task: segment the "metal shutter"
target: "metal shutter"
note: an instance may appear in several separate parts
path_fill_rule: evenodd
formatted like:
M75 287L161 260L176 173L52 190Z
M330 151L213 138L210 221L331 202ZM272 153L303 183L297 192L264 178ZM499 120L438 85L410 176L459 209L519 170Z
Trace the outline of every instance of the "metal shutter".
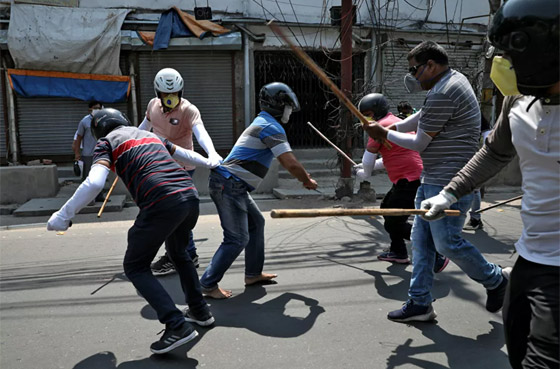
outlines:
M408 52L416 45L412 44L407 47L400 45L390 44L384 49L383 53L382 92L388 99L393 113L397 114L397 106L400 101L405 100L409 101L414 108L419 109L422 107L426 95L426 91L413 94L409 94L405 89L403 79L409 68L407 58ZM455 51L447 49L450 67L464 74L469 80L474 89L477 96L479 96L477 77L482 51L478 49L459 49Z
M21 149L21 156L42 157L53 155L69 155L73 157L72 142L80 120L88 113L88 102L70 98L24 98L16 95L17 116ZM104 106L117 109L128 115L127 102L104 104ZM126 72L126 59L121 56L120 63L121 71Z
M8 151L6 145L6 137L5 130L8 123L4 118L3 94L3 90L0 85L0 122L1 120L0 129L0 158L2 158L2 161L6 160ZM6 87L9 88L9 86Z
M75 99L53 98L25 98L17 97L17 110L19 129L19 136L21 147L21 155L26 156L73 155L72 142L80 120L88 113L88 102ZM127 113L127 103L105 104L105 107L115 108Z
M155 96L153 81L156 74L160 69L168 67L176 69L182 76L185 82L183 96L197 107L200 111L204 125L210 136L216 149L231 149L234 143L233 100L232 78L233 74L232 52L155 51L139 53L139 76L141 108L138 115L143 118L148 102ZM198 152L200 148L194 138L195 148Z

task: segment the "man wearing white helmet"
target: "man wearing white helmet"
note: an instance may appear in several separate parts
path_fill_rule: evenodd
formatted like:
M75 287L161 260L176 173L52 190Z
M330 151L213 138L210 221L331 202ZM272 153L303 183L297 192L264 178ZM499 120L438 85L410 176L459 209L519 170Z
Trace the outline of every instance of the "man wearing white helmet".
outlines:
M193 132L196 137L198 143L206 152L209 158L222 161L221 157L216 151L212 141L203 124L200 113L197 107L182 96L184 85L183 77L173 68L164 68L157 73L154 80L154 87L156 95L148 104L145 117L139 128L151 131L157 135L167 139L179 146L189 150L193 150ZM163 275L175 272L175 268L166 253L157 261L152 264L152 272L156 275ZM187 251L198 268L198 257L191 230ZM180 163L192 177L195 167L187 163Z

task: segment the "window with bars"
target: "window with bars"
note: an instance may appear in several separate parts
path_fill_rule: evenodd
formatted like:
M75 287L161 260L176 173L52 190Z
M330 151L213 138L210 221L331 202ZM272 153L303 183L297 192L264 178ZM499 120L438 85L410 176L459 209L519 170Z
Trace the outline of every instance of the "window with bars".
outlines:
M315 133L311 129L306 123L310 122L328 138L338 144L348 130L340 128L340 104L336 96L292 53L287 51L256 51L254 55L255 67L255 103L256 110L255 115L259 113L258 94L263 85L273 82L282 82L290 86L297 96L301 106L301 110L291 116L290 123L285 126L286 132L291 146L299 149L327 147L327 143ZM340 85L340 53L334 53L327 55L322 52L307 52L312 58L339 87ZM353 81L363 80L363 70L364 54L353 55ZM363 140L355 139L356 144L360 145Z

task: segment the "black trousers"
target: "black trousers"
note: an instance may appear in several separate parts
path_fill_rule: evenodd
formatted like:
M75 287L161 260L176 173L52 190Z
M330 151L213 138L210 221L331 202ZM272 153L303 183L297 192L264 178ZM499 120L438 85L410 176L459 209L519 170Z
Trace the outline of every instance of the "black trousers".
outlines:
M531 262L519 256L512 271L504 302L503 315L506 344L511 366L515 369L525 368L538 369L560 368L559 335L559 318L560 268Z
M414 209L414 202L417 190L420 184L420 180L410 181L406 179L400 179L397 183L393 185L382 201L380 208L397 208ZM384 216L384 227L390 236L391 242L390 251L398 255L406 256L407 252L405 240L410 240L412 226L408 221L409 216Z
M206 309L206 303L203 298L196 269L185 247L189 239L189 232L196 224L199 214L199 200L195 198L184 200L178 193L148 209L141 209L133 225L128 232L128 245L123 263L125 274L139 292L156 312L160 322L172 329L180 327L185 321L182 312L176 307L175 303L165 289L151 272L150 264L156 255L161 245L165 241L166 251L176 268L185 297L186 303L195 314Z

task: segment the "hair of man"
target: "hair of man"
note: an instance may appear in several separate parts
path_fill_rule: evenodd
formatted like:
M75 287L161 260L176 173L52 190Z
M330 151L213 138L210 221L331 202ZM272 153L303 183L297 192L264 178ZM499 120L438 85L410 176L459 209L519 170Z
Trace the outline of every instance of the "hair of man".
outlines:
M428 60L432 60L436 63L442 65L448 65L448 57L447 53L444 48L440 45L433 41L423 41L409 52L407 56L407 60L409 61L414 58L415 61L419 64L425 64Z

